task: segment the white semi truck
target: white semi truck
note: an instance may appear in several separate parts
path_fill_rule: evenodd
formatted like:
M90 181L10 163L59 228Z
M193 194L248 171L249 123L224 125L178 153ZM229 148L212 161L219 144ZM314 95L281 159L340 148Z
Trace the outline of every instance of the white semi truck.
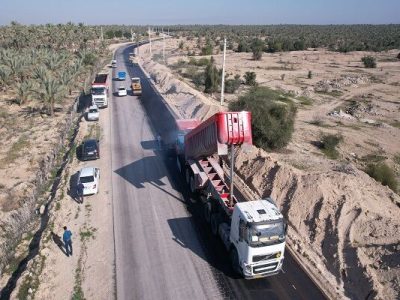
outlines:
M274 201L270 198L239 202L233 193L233 174L232 171L229 182L216 156L227 155L231 148L231 162L233 162L233 147L245 144L252 144L251 117L250 112L220 112L201 123L194 119L176 121L177 133L178 131L175 147L178 167L185 179L192 193L197 193L203 204L204 218L210 225L212 233L219 236L230 256L233 269L247 279L269 276L276 274L281 271L284 258L286 231L287 226L282 215Z
M100 108L103 108L108 106L108 73L101 73L97 74L93 82L92 83L91 91L92 99L92 103L96 105Z

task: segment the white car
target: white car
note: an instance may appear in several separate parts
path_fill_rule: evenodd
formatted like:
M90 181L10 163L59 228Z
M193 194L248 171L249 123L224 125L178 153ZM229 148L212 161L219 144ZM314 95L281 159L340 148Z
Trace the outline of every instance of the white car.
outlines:
M100 172L99 168L91 167L86 167L81 169L78 173L78 184L82 183L84 187L83 194L83 195L87 195L96 194L99 192L99 188Z
M112 60L111 62L111 66L114 68L116 68L117 61L116 60Z
M96 105L92 105L91 107L90 105L87 115L87 120L92 121L100 120L99 119L99 110L97 106Z
M127 96L127 91L125 87L119 87L118 92L118 96Z

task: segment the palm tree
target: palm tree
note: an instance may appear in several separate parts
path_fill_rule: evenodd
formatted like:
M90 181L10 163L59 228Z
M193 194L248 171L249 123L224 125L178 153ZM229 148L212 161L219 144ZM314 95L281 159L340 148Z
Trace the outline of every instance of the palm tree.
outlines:
M17 99L16 99L19 105L21 105L30 99L30 97L32 94L33 83L29 80L26 80L22 82L17 84L16 89Z
M0 66L0 85L3 91L7 90L6 89L6 87L9 81L11 72L10 71L8 68L2 66L1 68Z
M53 77L49 77L51 78L45 78L45 79L42 83L39 90L36 91L40 98L44 103L47 109L50 113L50 116L54 116L54 109L55 103L60 101L64 96L65 92L65 86L64 86L57 80Z
M24 72L26 68L25 62L23 58L16 53L14 53L12 57L7 60L6 59L6 64L9 68L11 72L10 71L11 74L10 75L21 81L23 80L24 76Z
M49 74L46 68L42 66L41 66L34 68L33 72L33 76L36 80L37 79L42 82L46 80L49 76Z

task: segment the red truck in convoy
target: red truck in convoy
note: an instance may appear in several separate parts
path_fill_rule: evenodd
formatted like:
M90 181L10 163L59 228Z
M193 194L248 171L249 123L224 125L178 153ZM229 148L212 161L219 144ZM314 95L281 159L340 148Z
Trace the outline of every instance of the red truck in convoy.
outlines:
M240 203L233 194L233 169L232 164L230 179L224 172L219 160L219 156L231 154L231 164L234 160L234 148L246 144L252 145L251 112L219 112L202 123L195 119L177 120L176 125L178 131L175 146L178 168L183 175L192 193L198 194L203 206L205 220L209 223L213 234L219 236L230 255L233 269L248 279L269 276L279 273L282 267L284 256L286 231L287 227L283 217L275 203L271 198L254 200Z
M99 73L101 74L97 74L93 82L91 87L92 103L97 105L100 108L109 106L108 105L108 84L109 86L108 79L108 73Z

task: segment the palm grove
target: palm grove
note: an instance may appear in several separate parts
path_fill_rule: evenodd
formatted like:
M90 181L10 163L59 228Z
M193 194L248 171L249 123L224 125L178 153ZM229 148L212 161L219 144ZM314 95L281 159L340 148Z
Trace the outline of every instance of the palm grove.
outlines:
M50 115L54 115L56 103L61 103L72 90L78 88L83 88L85 82L90 76L99 58L106 53L105 43L99 40L98 28L88 27L81 24L76 25L71 23L55 25L24 26L12 21L10 26L0 28L0 89L13 97L13 101L19 105L28 105L33 109Z

